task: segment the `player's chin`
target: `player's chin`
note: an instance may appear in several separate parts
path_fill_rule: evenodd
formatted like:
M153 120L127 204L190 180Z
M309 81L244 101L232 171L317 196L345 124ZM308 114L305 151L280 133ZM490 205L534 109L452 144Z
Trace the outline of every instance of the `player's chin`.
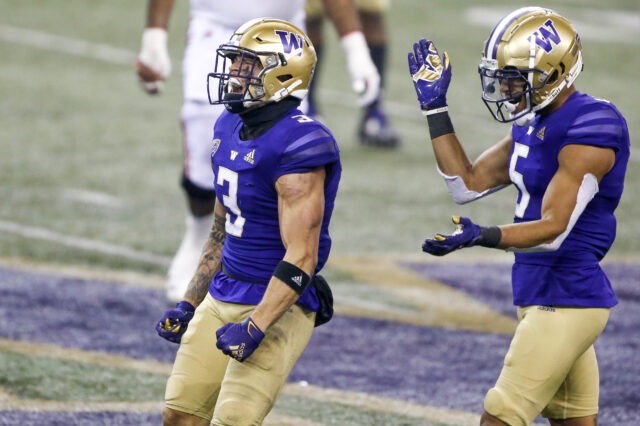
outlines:
M510 104L515 106L515 108L511 114L515 115L521 112L526 108L526 103L525 98L522 94L520 96L509 102L512 103Z

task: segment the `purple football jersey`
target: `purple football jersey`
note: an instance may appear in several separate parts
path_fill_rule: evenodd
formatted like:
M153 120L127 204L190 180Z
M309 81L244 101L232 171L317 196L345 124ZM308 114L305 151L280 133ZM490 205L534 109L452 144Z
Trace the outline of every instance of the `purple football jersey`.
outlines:
M213 278L209 291L214 298L221 301L246 304L256 304L260 302L275 268L285 255L285 248L281 239L278 217L278 196L274 183L284 174L309 172L320 166L326 167L324 216L319 240L318 261L315 273L319 272L327 261L331 245L331 240L328 229L341 174L341 166L338 146L330 131L320 123L305 116L297 108L293 108L270 129L256 139L244 141L240 139L239 134L243 124L238 115L225 112L220 116L215 125L212 156L215 190L218 202L224 205L227 211L226 229L227 235L222 252L223 270ZM300 297L297 303L313 311L317 310L318 302L314 288L310 286Z
M546 116L538 115L530 127L512 126L513 144L510 165L510 175L519 192L514 222L518 223L540 219L542 202L545 191L558 168L558 154L564 146L573 144L612 148L615 152L615 165L599 182L599 191L587 206L558 250L550 252L516 253L512 274L514 304L521 306L537 304L594 307L610 307L616 305L617 300L610 283L598 264L614 242L616 231L616 220L614 213L622 193L630 146L628 130L625 119L611 103L576 92L557 110Z

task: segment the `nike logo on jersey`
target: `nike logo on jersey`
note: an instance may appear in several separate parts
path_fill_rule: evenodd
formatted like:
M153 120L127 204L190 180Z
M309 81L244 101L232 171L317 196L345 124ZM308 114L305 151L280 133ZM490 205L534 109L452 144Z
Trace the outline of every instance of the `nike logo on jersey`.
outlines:
M252 164L254 164L254 157L255 149L253 150L244 156L244 160L249 163Z
M238 152L233 150L231 150L230 153L230 158L231 160L235 160L235 159L238 154Z
M541 140L544 140L544 135L546 127L546 126L542 128L541 128L536 135L537 138Z

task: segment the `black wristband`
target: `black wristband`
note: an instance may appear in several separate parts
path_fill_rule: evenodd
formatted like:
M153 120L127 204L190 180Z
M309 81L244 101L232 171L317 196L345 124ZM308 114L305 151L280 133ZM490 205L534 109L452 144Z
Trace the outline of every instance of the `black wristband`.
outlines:
M444 111L426 115L431 139L434 139L440 136L451 133L455 132L451 121L447 110Z
M309 275L308 275L302 270L296 266L286 261L282 260L275 269L273 276L274 276L282 281L290 287L300 295L302 294L309 284L311 280Z
M497 247L501 240L502 234L501 230L498 226L484 227L481 226L481 237L479 241L478 240L478 245L493 248Z

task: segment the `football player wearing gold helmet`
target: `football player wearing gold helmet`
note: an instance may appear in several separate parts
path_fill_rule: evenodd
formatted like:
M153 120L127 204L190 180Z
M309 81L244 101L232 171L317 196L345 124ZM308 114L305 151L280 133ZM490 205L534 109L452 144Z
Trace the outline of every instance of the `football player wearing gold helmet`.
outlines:
M314 327L329 320L332 313L331 294L327 284L318 273L327 261L331 244L328 230L341 173L339 149L330 131L320 123L302 114L298 107L308 88L316 62L315 50L305 33L291 23L279 19L259 18L246 23L236 30L229 41L218 47L215 71L210 74L210 102L227 107L215 124L211 160L216 198L213 225L196 273L190 283L183 300L165 314L155 327L159 335L180 345L165 394L164 425L259 425L271 409L292 368L308 343Z
M180 118L184 159L181 183L186 195L188 208L183 239L171 262L167 273L166 294L168 301L175 302L181 299L195 270L213 218L214 194L210 158L211 129L214 123L224 109L221 105L210 105L207 98L207 76L212 70L214 58L212 53L220 44L225 43L239 26L252 19L265 16L283 19L304 30L305 0L270 1L258 0L189 0L189 23L182 67L183 101ZM342 41L347 59L349 76L363 104L370 102L378 96L380 78L371 57L362 32L362 27L352 0L322 0L327 13ZM170 77L172 67L168 49L168 26L175 0L148 0L147 26L143 33L140 53L136 63L137 72L143 88L153 94L161 93L164 81Z
M513 183L518 191L513 224L486 227L475 224L468 218L454 216L455 231L451 234L437 234L423 243L423 251L439 256L467 247L483 246L516 252L511 281L519 321L499 378L485 398L481 425L528 425L541 413L553 425L597 425L599 382L598 366L593 345L607 323L610 309L618 303L609 280L599 264L614 241L616 232L615 210L621 198L630 149L629 134L625 119L612 103L576 91L574 81L582 70L581 42L577 32L568 20L554 11L537 7L525 7L512 12L500 20L486 41L479 69L482 86L482 98L496 121L512 123L508 135L483 153L473 164L455 134L448 112L446 94L451 76L451 64L447 54L440 55L431 41L420 40L409 55L409 68L423 113L427 119L438 169L456 203L471 202Z

